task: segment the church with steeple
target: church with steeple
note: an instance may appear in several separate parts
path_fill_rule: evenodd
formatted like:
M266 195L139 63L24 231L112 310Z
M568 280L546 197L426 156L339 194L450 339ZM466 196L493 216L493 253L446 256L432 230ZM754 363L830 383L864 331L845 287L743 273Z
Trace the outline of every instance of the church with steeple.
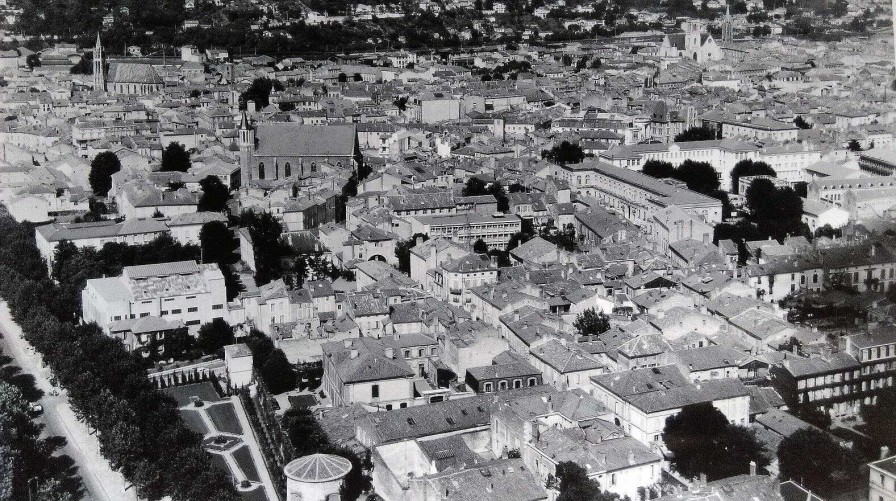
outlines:
M690 20L682 23L682 33L672 34L667 34L657 52L658 56L665 59L690 59L701 64L708 61L717 61L723 59L723 52L721 48L716 42L712 34L708 33L704 22L699 20Z
M150 95L160 92L164 87L164 82L151 64L134 62L123 60L110 62L107 73L105 63L104 52L99 34L98 33L93 58L93 89L97 91L103 91L118 95Z

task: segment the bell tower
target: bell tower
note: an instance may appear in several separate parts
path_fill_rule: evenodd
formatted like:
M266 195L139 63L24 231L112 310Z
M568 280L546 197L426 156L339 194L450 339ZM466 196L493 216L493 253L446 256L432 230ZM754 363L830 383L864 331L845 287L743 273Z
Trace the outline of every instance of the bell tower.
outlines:
M730 7L726 7L726 13L722 25L722 42L729 43L733 41L733 25L730 14Z
M240 159L241 181L241 186L247 186L252 177L252 168L251 164L252 160L252 156L255 146L255 132L249 123L246 111L243 110L239 130L239 145Z
M99 33L97 33L96 43L93 54L93 61L92 65L93 73L93 90L105 91L105 78L104 74L103 51Z

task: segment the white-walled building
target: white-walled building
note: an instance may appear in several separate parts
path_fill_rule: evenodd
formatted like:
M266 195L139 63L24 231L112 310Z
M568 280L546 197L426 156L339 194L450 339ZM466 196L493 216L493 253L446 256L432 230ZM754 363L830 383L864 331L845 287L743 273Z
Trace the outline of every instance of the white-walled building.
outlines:
M82 291L82 314L85 322L95 322L108 333L111 323L118 321L152 316L168 320L180 320L194 333L201 325L217 318L228 319L228 314L224 278L217 264L197 264L194 260L156 264L125 267L121 275L117 277L90 279Z
M668 365L600 375L592 377L592 394L614 414L627 434L646 445L661 445L666 418L677 414L684 405L710 402L721 411L732 424L743 425L749 423L749 393L739 379L720 379L693 383L673 365Z

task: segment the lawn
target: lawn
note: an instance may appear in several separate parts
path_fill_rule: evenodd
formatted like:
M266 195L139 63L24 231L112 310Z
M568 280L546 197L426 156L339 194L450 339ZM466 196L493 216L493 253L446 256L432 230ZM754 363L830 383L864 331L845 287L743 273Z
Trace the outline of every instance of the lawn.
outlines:
M223 456L219 454L211 453L211 462L217 467L221 469L221 470L229 475L231 474L231 472L226 461Z
M206 435L209 431L204 421L197 411L189 409L184 409L179 411L183 420L188 428L202 436Z
M183 386L166 388L162 390L176 399L180 407L191 403L191 397L197 397L205 402L215 402L221 400L213 386L209 381L200 383Z
M246 501L269 501L266 495L265 490L261 485L252 490L244 492L240 492L241 497Z
M248 480L256 482L260 482L260 478L255 466L254 462L252 459L248 446L243 446L233 452L233 456L239 466Z
M232 403L227 401L226 403L218 404L206 407L206 411L219 432L225 432L242 435L243 431Z

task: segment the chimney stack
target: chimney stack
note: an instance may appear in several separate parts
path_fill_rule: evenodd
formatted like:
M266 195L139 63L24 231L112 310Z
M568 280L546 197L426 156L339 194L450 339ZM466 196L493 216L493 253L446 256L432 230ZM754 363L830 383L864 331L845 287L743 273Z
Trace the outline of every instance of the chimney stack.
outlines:
M358 350L352 349L350 352L350 359L354 359L358 357L359 355Z
M889 447L885 445L881 447L880 452L880 459L884 459L890 456L890 451Z
M386 358L391 359L395 358L394 357L394 349L390 347L389 348L385 348L385 354Z
M749 466L750 476L756 476L757 472L757 464L756 462L751 460L749 463Z

